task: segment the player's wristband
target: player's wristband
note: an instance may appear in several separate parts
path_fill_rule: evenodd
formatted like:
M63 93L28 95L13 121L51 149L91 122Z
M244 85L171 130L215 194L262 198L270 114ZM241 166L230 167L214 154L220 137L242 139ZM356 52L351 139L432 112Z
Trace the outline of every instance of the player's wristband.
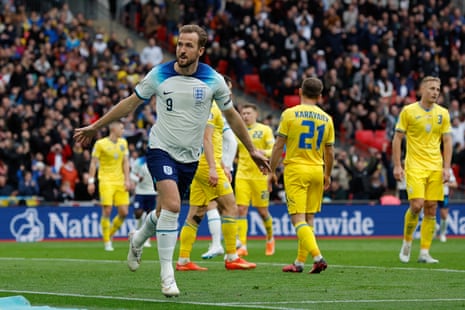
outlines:
M88 184L94 184L95 182L95 178L94 177L90 177L88 180Z

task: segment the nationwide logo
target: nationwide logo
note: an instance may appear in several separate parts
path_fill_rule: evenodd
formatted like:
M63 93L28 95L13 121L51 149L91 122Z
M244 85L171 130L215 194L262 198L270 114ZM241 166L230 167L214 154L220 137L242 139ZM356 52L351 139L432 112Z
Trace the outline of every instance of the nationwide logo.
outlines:
M355 211L351 214L346 211L342 211L338 217L316 217L314 220L314 231L316 235L321 236L370 236L374 235L375 222L373 218L367 216L363 217L361 211ZM292 236L296 235L295 230L288 214L284 214L279 218L273 217L273 230L275 235L288 236ZM249 223L250 231L249 231L252 236L261 234L266 236L266 231L258 212L253 211L249 213L250 219Z
M42 241L44 238L44 224L40 221L37 210L33 208L28 208L24 212L13 217L10 223L10 232L15 238L17 242L33 242Z

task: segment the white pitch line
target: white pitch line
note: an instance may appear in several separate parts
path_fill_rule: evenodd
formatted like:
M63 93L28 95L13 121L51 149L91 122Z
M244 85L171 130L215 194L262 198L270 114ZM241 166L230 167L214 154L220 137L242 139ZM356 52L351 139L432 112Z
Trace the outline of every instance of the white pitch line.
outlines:
M355 304L362 303L367 304L371 303L375 304L380 303L397 303L414 302L418 303L445 302L458 302L465 301L465 298L446 298L424 299L391 299L369 300L326 300L300 301L278 302L255 302L239 303L235 302L227 303L213 303L201 302L183 301L182 296L178 298L162 299L139 298L131 297L100 295L89 295L69 293L48 292L21 290L12 290L0 289L0 292L5 293L25 294L44 295L48 295L66 297L91 298L96 299L109 299L114 300L146 302L157 303L170 303L195 305L216 306L229 307L233 308L238 307L244 307L260 309L289 310L303 310L308 308L293 308L277 306L270 306L270 304L280 304L284 305L291 304L314 305L323 304Z
M16 261L20 260L25 261L42 261L46 262L50 261L63 262L88 263L100 263L104 264L113 263L117 264L126 263L126 260L107 260L85 259L61 258L29 258L7 257L0 257L0 261ZM332 265L331 263L330 268L368 269L381 270L387 269L396 270L410 271L425 270L425 268L413 267L393 267L371 266L338 265ZM456 273L465 273L465 270L457 269L435 268L428 268L429 271L443 272ZM271 266L283 266L284 263L256 262L258 265ZM202 264L223 264L223 261L201 260L197 260L202 262ZM158 264L158 261L154 260L144 260L144 264L150 263L154 263Z
M260 309L288 310L303 310L306 308L273 307L266 305L260 305L260 303L255 304L243 303L216 303L198 302L186 301L182 300L182 297L174 298L157 299L141 298L125 297L119 296L97 295L88 295L69 293L45 292L36 291L18 290L12 290L0 289L0 292L6 293L25 294L44 295L48 295L66 297L90 298L95 299L106 299L126 301L137 301L141 302L162 303L185 304L193 305L218 306L235 308L238 307L242 308L244 307Z

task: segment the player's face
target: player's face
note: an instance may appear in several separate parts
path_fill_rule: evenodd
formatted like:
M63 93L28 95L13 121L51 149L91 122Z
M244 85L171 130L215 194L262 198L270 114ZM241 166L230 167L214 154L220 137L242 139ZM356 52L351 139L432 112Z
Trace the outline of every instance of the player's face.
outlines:
M246 125L251 125L255 123L256 121L257 115L256 111L252 108L245 107L247 108L243 108L241 112L242 119L243 119Z
M179 36L177 45L176 50L176 59L179 67L184 68L188 67L196 63L201 55L203 54L204 48L198 46L198 37L197 33L181 33Z
M430 81L425 83L422 87L422 100L424 103L431 104L436 103L440 93L440 83L435 81Z
M113 130L116 136L119 138L123 136L124 129L124 125L120 123L119 123L114 126Z

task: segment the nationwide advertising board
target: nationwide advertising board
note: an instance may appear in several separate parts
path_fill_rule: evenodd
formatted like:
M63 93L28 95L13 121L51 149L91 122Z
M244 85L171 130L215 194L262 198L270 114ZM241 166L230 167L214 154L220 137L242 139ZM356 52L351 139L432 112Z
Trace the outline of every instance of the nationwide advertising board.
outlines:
M97 206L77 207L38 206L36 207L0 207L0 241L34 242L46 240L81 239L101 239L100 222L101 209ZM401 236L403 228L403 219L407 205L395 206L362 205L325 204L321 213L317 214L314 224L314 230L318 237L382 237ZM285 205L281 204L270 205L270 212L273 217L274 234L277 238L295 236L295 231L292 225ZM448 222L448 235L465 237L465 205L451 204ZM260 237L265 235L265 231L258 213L254 208L249 208L249 237ZM132 207L129 211L129 216L115 236L115 238L126 238L129 232L136 228L136 220L132 217L133 212ZM198 236L204 238L209 236L207 223L205 219L199 227ZM178 224L182 226L189 207L183 204Z

